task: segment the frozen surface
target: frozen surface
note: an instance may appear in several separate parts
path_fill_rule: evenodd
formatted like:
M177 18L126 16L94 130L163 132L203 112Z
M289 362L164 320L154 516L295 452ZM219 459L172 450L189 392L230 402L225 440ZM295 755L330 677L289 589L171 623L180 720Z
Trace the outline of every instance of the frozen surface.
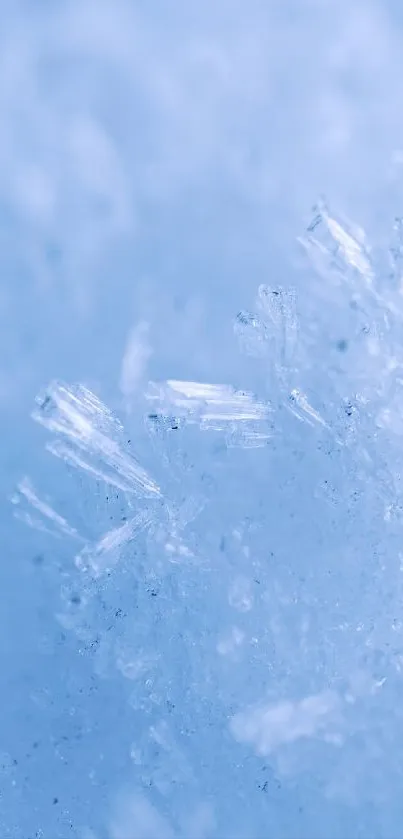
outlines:
M15 1L4 6L0 36L1 328L1 629L0 837L13 839L397 839L402 835L403 539L403 327L403 15L398 3L297 0L212 3L67 0L61 3Z

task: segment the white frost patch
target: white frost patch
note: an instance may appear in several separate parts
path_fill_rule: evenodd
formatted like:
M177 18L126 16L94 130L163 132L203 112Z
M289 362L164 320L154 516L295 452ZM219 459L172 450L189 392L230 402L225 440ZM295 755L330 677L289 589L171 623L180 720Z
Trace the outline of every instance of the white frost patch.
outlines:
M116 812L110 823L109 832L110 839L173 839L175 834L171 827L167 822L144 796L137 794L121 796L116 808Z
M194 553L176 533L172 532L169 540L165 544L165 549L172 563L180 563L184 558L189 559L194 557Z
M275 704L268 704L238 713L231 719L231 730L234 736L239 742L251 744L259 755L264 756L271 754L282 746L304 738L321 738L329 741L333 724L339 708L339 699L335 693L328 691L297 701L286 700Z
M250 580L242 576L237 576L232 582L229 589L228 600L231 607L242 613L245 613L251 610L253 605L253 594Z
M230 631L221 637L217 644L217 652L222 656L232 656L243 643L245 637L245 633L237 627L233 626Z
M157 666L158 662L158 654L145 653L141 650L134 651L133 649L120 646L117 651L116 664L117 668L124 678L133 681L144 678L151 670Z
M200 803L191 813L182 820L182 836L191 837L194 839L205 839L217 835L217 830L216 821L213 808L210 803Z

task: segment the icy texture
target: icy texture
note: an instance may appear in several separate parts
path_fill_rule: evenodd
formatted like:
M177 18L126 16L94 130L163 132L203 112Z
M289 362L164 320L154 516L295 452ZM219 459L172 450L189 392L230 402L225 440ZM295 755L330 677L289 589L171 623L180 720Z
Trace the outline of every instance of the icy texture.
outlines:
M318 206L314 208L314 217L307 229L306 235L300 238L301 245L305 248L317 271L327 280L331 271L337 278L348 281L354 286L357 282L364 281L367 287L371 289L374 279L374 272L372 267L370 250L362 230L348 222L339 221L331 215L325 203L321 201Z
M17 0L3 4L0 32L0 230L0 389L2 512L1 610L0 839L141 839L168 836L177 839L399 839L402 833L403 664L402 335L403 12L399 0L285 0L281 2L101 0ZM149 382L226 383L224 407L169 392L187 402L180 416L174 404L146 399ZM51 389L87 422L87 434L55 407L59 432L29 420L36 392L56 379L69 384ZM202 420L202 412L236 414L230 399L252 393L246 409L265 406L266 417ZM103 409L76 382L97 394Z
M164 384L151 383L147 395L148 399L155 402L159 411L166 410L179 416L186 418L188 422L198 423L205 429L221 430L228 423L240 423L244 422L266 420L269 414L269 406L255 400L252 394L244 392L238 392L226 385L206 384L194 382L184 382L169 380Z
M292 365L297 344L298 324L295 289L271 288L265 285L260 285L255 304L258 313L239 312L234 325L235 333L238 337L242 349L252 356L267 358L279 374L283 369Z
M40 530L46 530L56 536L68 536L80 539L79 535L74 527L70 526L68 522L53 509L52 506L38 496L29 478L25 477L20 481L16 490L11 499L12 502L16 507L15 515L27 524Z
M165 423L169 422L177 425L181 423L195 424L205 431L225 432L227 444L231 447L258 448L266 445L271 436L271 427L269 421L271 410L269 404L257 401L251 393L235 391L231 386L169 380L165 383L150 382L146 395L148 400L153 403L158 413L150 415L150 419Z
M118 527L108 531L102 536L94 546L86 546L77 556L75 560L78 568L85 570L90 570L96 576L109 571L118 562L122 549L130 544L139 534L142 529L151 523L152 518L144 512L137 515Z
M309 424L318 423L325 427L326 427L326 423L319 413L311 406L305 394L294 388L290 394L289 405L290 410L299 420L308 422Z
M403 724L396 696L403 670L401 503L403 368L400 333L403 317L400 264L400 225L396 222L387 256L370 247L363 232L337 218L321 203L301 240L313 277L311 295L297 294L294 288L259 286L252 315L238 314L233 326L244 361L260 372L256 393L226 385L169 379L140 386L146 370L133 343L121 385L129 430L88 388L53 382L38 396L33 418L54 435L46 449L83 481L76 508L89 496L89 515L83 514L84 528L73 525L38 495L27 477L20 481L12 499L17 516L44 534L62 536L66 551L54 616L102 698L111 690L114 702L100 713L110 719L114 773L127 760L127 790L120 788L93 827L113 837L215 837L313 836L318 800L322 806L321 837L347 835L357 804L381 813L378 836L387 838L401 805L392 790L399 779ZM89 773L101 774L105 753L93 750ZM132 440L140 440L147 472L131 454ZM372 836L370 815L351 836ZM332 308L323 307L324 283Z
M268 756L283 744L289 744L301 738L319 738L329 742L338 742L340 735L332 733L332 728L336 733L338 725L338 708L339 702L337 696L330 692L319 695L307 697L298 702L285 701L276 705L253 709L236 715L231 722L231 727L235 737L242 742L251 743L261 756Z
M130 454L123 442L123 427L102 402L90 391L81 385L70 387L58 382L52 382L45 392L37 397L38 408L33 412L33 418L53 433L61 435L62 439L48 444L49 451L73 466L86 470L95 477L100 478L111 485L128 492L143 496L160 494L159 488Z

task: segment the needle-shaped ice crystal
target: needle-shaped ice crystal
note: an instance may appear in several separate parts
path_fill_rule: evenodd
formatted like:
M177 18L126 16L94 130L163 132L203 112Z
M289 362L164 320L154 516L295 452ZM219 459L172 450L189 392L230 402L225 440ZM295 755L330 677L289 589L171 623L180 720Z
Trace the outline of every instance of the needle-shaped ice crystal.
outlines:
M70 464L86 471L96 477L127 492L145 496L160 496L160 490L158 486L126 448L123 438L123 429L121 424L105 405L89 390L81 385L69 386L55 380L36 400L37 406L33 413L33 418L48 429L61 437L47 446L50 451Z
M297 389L293 389L290 395L288 407L292 414L301 421L306 421L308 424L313 425L317 423L327 428L327 424L321 416L310 404L305 394Z
M127 545L135 539L142 530L144 530L151 521L151 517L146 511L142 511L127 522L116 528L111 529L104 534L95 545L86 545L76 557L75 562L77 567L81 570L89 570L97 576L109 570L116 565L122 552Z
M32 483L28 477L24 477L19 483L16 490L11 498L11 502L16 506L15 516L36 529L49 532L56 536L65 535L78 539L82 538L74 527L70 526L66 519L57 513L48 502L41 500L34 488Z
M369 286L373 284L374 275L369 248L366 243L363 231L359 228L349 223L339 221L331 215L325 204L321 202L315 210L315 217L307 229L306 235L297 239L307 253L316 270L327 278L330 272L335 273L340 277L348 278L352 274L358 276Z
M243 391L236 391L232 386L203 383L169 380L164 383L150 383L147 395L148 399L156 402L160 411L186 418L188 422L200 424L202 428L221 430L229 423L238 423L267 420L269 413L269 408L267 404L256 400L251 393Z

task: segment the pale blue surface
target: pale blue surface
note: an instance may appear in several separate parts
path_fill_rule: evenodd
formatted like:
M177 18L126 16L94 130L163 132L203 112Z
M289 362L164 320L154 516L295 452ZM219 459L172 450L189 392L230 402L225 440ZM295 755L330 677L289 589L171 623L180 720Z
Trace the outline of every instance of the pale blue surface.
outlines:
M141 839L170 837L266 839L398 839L402 834L402 747L403 589L400 580L401 385L398 378L402 341L399 293L389 293L385 259L395 216L402 212L403 110L403 19L397 3L326 0L166 2L78 0L32 2L3 3L0 39L0 332L2 600L1 611L0 836L6 839ZM71 540L44 535L14 519L9 497L24 474L76 528L95 539L121 518L120 500L109 501L90 479L72 473L43 450L48 436L30 419L36 393L53 378L85 383L120 416L142 462L174 502L203 497L207 505L186 530L186 537L205 562L171 564L165 553L151 585L159 548L143 538L128 551L112 578L95 585L95 605L86 613L92 642L82 643L73 620L69 629L59 621L72 587L81 590ZM153 449L142 425L146 381L167 378L231 384L275 403L273 438L264 450L227 449L221 435L187 428L179 442ZM330 428L301 423L281 406L286 397L269 373L270 362L242 355L232 327L239 310L252 310L259 284L296 288L301 340L292 386L304 391ZM337 289L316 276L297 246L318 195L362 225L381 252L379 274L386 278L377 300L362 289L362 316L352 309L351 276ZM122 386L122 366L129 333L143 322L148 352L133 388ZM116 663L122 648L133 662L141 651L156 655L152 687L121 676ZM248 713L255 703L278 708L261 735L236 736L235 715ZM232 606L228 593L239 574L252 588L249 612ZM344 411L349 399L361 406L353 438ZM378 346L371 355L361 333L367 322ZM224 652L233 628L240 650ZM340 339L348 342L346 353L336 350ZM152 741L152 726L166 742Z

